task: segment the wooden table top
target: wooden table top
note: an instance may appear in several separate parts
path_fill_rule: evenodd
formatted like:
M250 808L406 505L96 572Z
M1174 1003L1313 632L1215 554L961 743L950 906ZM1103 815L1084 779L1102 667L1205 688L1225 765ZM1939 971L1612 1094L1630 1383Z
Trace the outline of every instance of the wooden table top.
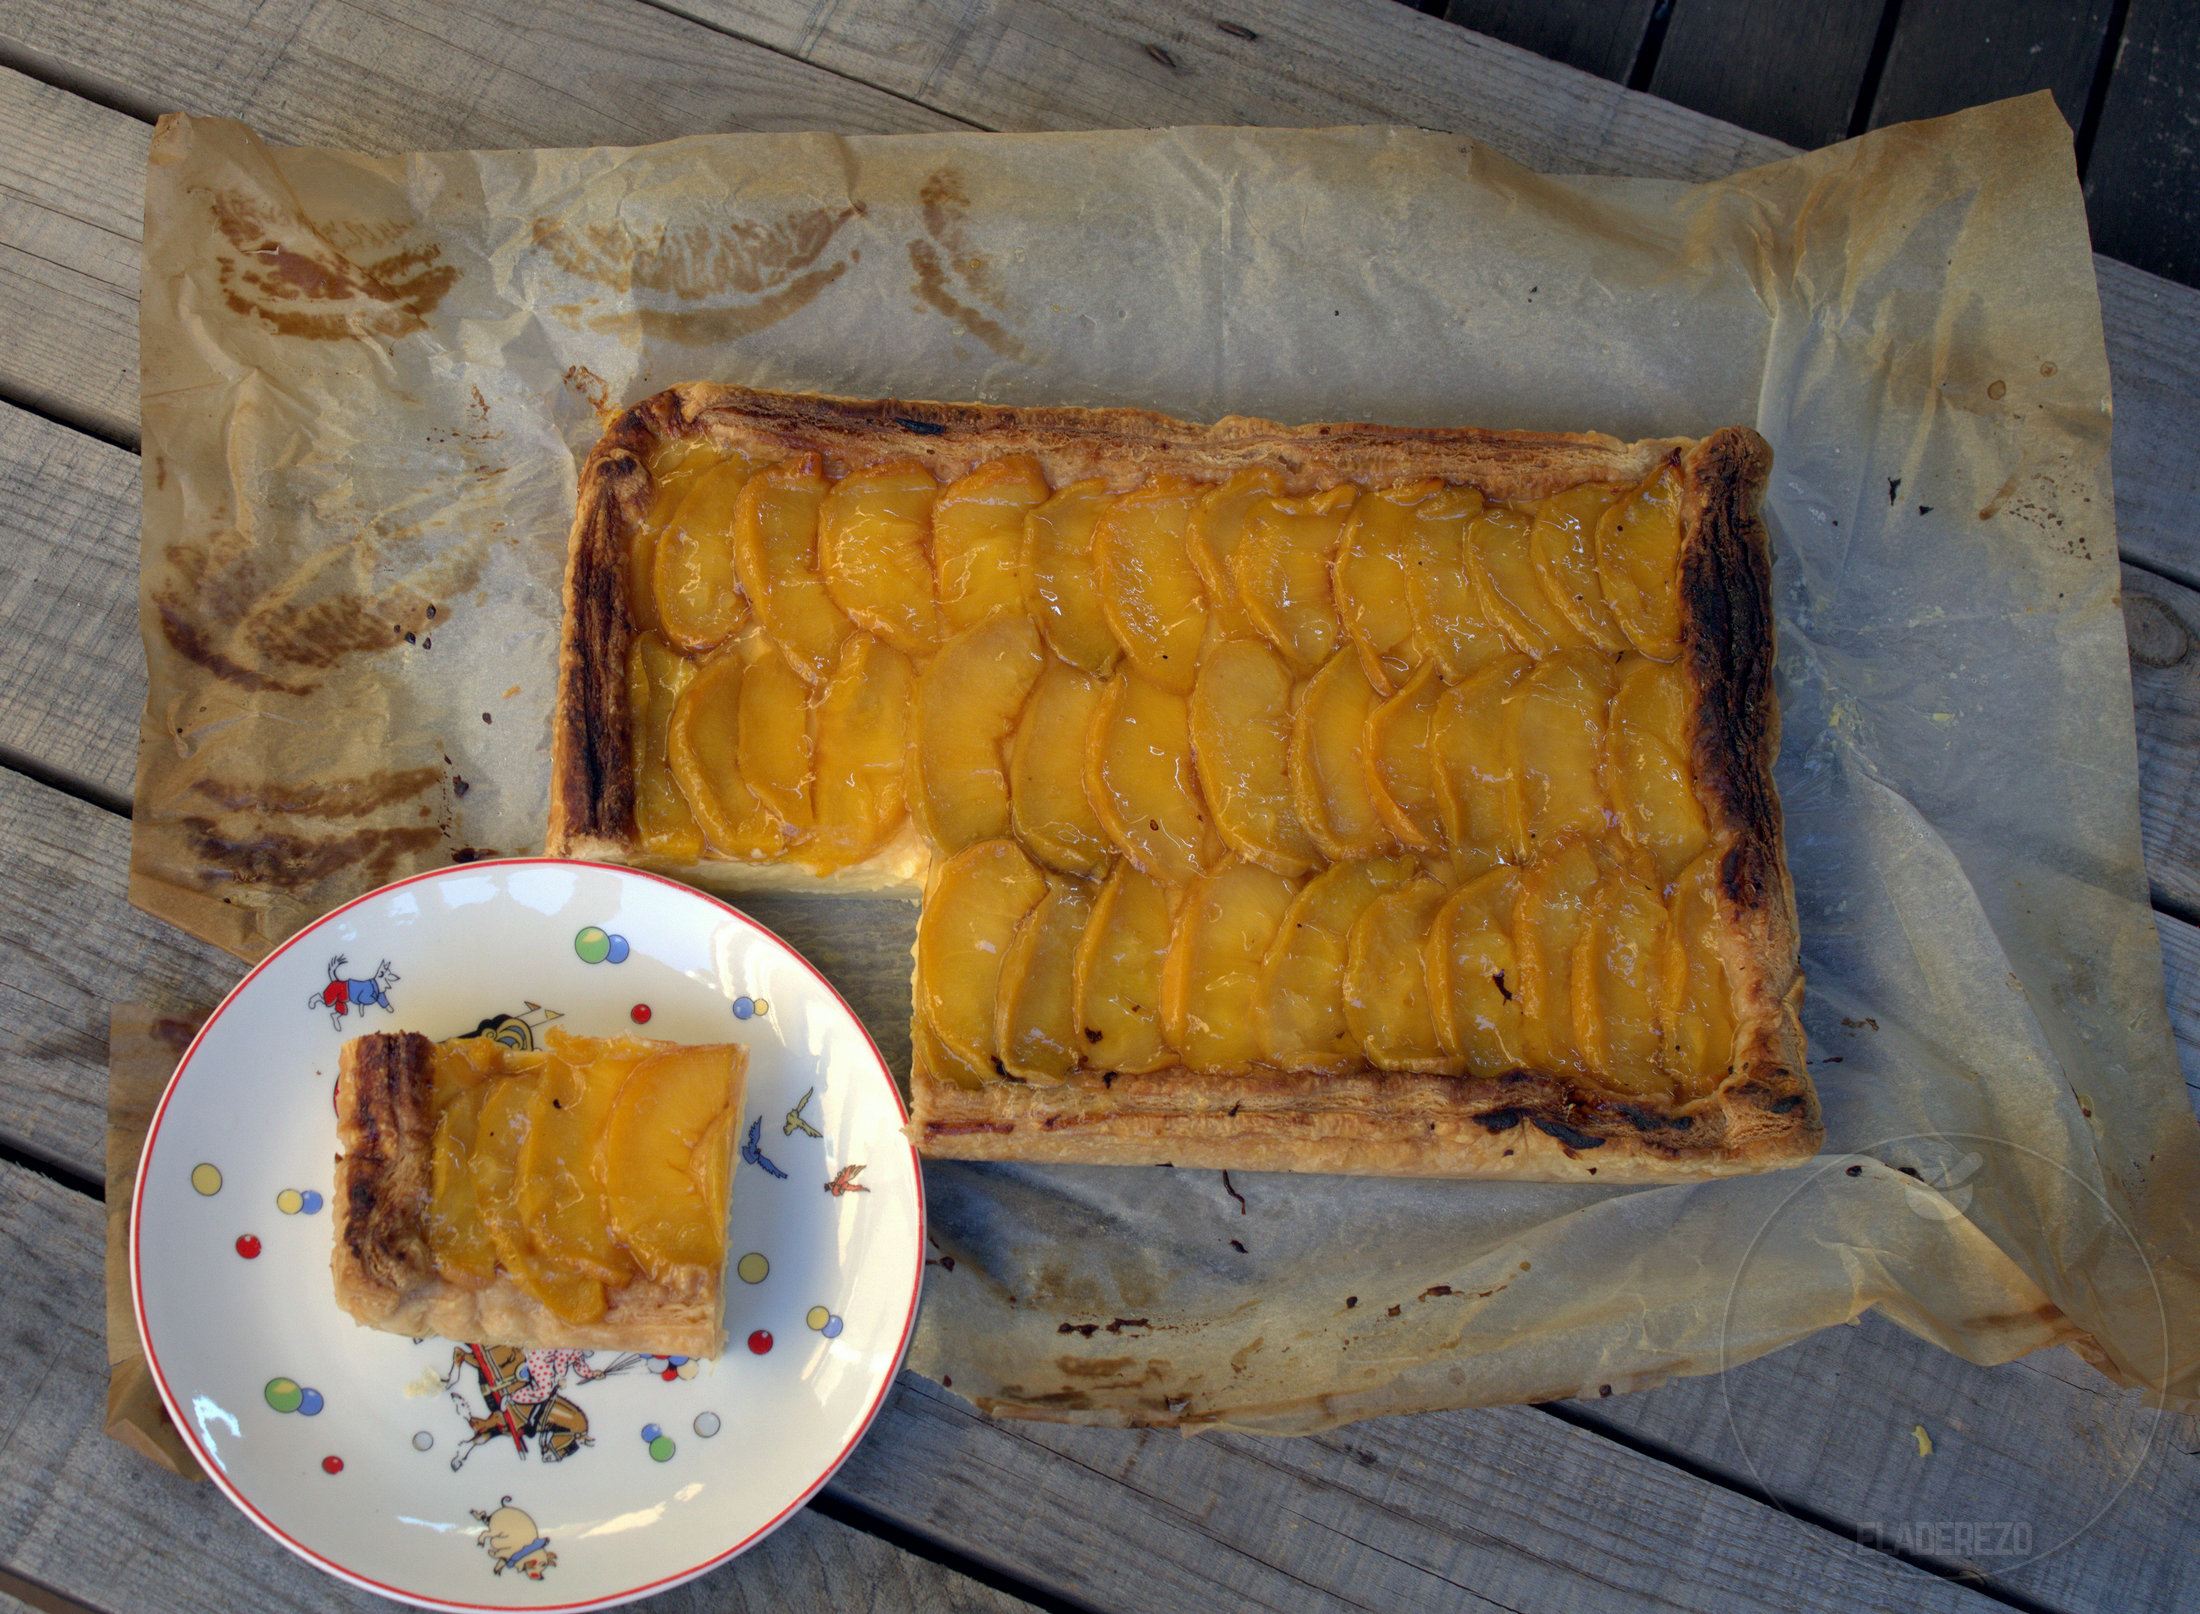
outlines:
M12 651L0 664L0 905L0 1487L0 1604L126 1611L378 1606L272 1545L212 1487L174 1479L103 1435L103 1163L108 1005L124 1000L203 1010L240 977L242 966L129 908L123 887L144 670L136 617L139 491L136 314L144 170L152 119L170 108L240 117L275 142L374 150L628 144L721 130L1025 130L1198 123L1404 123L1461 131L1541 170L1710 178L1787 153L1774 141L1385 0L1115 0L808 5L756 0L13 0L0 13L0 588ZM644 1607L1615 1609L2126 1609L2200 1606L2200 1428L2111 1386L2065 1350L1979 1370L1870 1315L1727 1374L1613 1399L1379 1420L1296 1441L991 1422L929 1382L905 1375L870 1437L819 1499L753 1553ZM2098 264L2117 409L2114 459L2148 858L2186 1079L2200 1075L2200 661L2200 451L2200 293L2104 258ZM1612 6L1665 18L1671 90L1720 0ZM2158 6L2131 0L2128 25L2159 37Z

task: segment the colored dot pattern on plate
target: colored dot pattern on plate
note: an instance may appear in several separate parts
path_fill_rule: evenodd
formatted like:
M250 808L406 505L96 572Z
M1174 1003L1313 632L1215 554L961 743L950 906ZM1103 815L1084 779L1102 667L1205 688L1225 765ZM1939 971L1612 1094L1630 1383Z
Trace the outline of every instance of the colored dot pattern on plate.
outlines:
M235 1247L239 1256L247 1260L254 1260L261 1254L262 1245L259 1238L249 1233L239 1237L235 1242Z
M626 938L596 926L587 926L575 935L574 945L577 956L586 964L609 963L615 965L622 963L630 956L630 946Z
M748 1348L753 1354L762 1355L769 1352L773 1345L773 1337L768 1330L756 1330L749 1335L747 1341Z
M630 1011L630 1017L634 1024L647 1024L652 1017L652 1010L648 1004L636 1004Z
M415 1433L411 1439L411 1446L417 1451L426 1452L432 1449L434 1445L434 1437L431 1432L423 1430Z
M200 1163L194 1167L190 1175L191 1186L202 1196L211 1196L219 1192L223 1184L222 1174L218 1168L210 1163Z
M712 1411L705 1411L697 1415L693 1422L694 1431L699 1437L707 1439L713 1437L720 1431L722 1424L719 1415Z
M770 1265L768 1260L761 1252L750 1252L742 1256L736 1267L737 1274L744 1283L754 1284L762 1282L769 1275Z
M754 998L744 995L736 998L731 1007L736 1018L744 1021L754 1017L764 1017L769 1011L769 1001L762 998Z
M332 1476L342 1473L345 1465L341 1457L334 1455L329 1455L323 1459L321 1465L324 1472Z

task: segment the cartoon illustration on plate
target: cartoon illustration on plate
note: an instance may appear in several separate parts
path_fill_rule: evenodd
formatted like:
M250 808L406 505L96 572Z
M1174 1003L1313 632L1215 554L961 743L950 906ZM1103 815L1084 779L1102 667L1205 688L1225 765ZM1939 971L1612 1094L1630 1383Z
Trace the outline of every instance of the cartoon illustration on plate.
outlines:
M760 1113L752 1122L747 1137L740 1150L740 1157L744 1162L757 1166L775 1178L786 1179L788 1175L763 1154L761 1146L761 1127L763 1118Z
M372 976L364 979L347 979L340 974L349 959L340 953L331 959L327 967L328 983L321 991L308 999L308 1009L324 1010L330 1014L332 1027L340 1031L347 1012L355 1007L362 1015L369 1005L378 1005L391 1014L395 1012L386 989L401 980L387 958L383 959Z
M561 1461L593 1442L586 1413L560 1390L569 1371L582 1383L609 1376L635 1359L626 1358L603 1370L590 1364L591 1351L563 1349L524 1350L516 1347L467 1344L454 1347L451 1366L442 1381L455 1409L472 1433L451 1458L452 1471L460 1470L475 1448L508 1436L523 1459L530 1439L536 1442L539 1459L547 1464ZM457 1384L470 1369L486 1412L477 1415L468 1396Z
M460 1035L471 1038L486 1038L497 1041L516 1051L530 1051L537 1047L537 1033L553 1021L563 1018L563 1012L544 1008L539 1004L529 1000L524 1002L525 1013L519 1015L499 1014L483 1018L472 1031Z
M840 1198L851 1192L870 1193L869 1187L854 1180L865 1168L864 1164L856 1163L845 1167L823 1186L825 1191L836 1198Z
M783 1122L783 1135L792 1136L798 1129L811 1138L822 1138L822 1132L804 1116L803 1112L816 1091L813 1086L807 1089L795 1106L786 1113Z
M493 1574L500 1575L509 1568L537 1582L559 1561L531 1515L512 1504L512 1497L505 1495L494 1510L470 1510L472 1516L484 1526L477 1542L490 1556Z

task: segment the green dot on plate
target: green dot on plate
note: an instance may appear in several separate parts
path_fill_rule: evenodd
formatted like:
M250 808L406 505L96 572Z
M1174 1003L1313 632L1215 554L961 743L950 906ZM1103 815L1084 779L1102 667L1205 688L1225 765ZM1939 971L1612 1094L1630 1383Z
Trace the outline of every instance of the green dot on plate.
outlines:
M201 1195L210 1196L219 1192L223 1181L221 1171L211 1163L200 1163L194 1167L190 1175L191 1186Z
M269 1406L277 1412L287 1413L296 1411L303 1403L304 1393L298 1382L286 1377L270 1379L265 1387L264 1396Z
M737 1275L746 1283L754 1284L763 1281L769 1272L769 1262L761 1252L750 1252L742 1257L737 1265Z
M669 1460L675 1453L675 1442L668 1436L660 1435L649 1443L648 1452L652 1459L661 1463Z
M601 963L607 958L611 950L610 937L601 927L589 926L579 931L574 940L575 951L582 961L589 964Z

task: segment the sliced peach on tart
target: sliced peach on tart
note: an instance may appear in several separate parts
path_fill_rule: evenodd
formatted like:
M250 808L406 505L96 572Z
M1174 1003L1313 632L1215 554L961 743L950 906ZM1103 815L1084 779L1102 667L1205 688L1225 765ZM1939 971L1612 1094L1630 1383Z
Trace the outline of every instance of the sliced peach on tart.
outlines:
M1553 651L1506 695L1505 731L1512 786L1508 801L1513 841L1530 859L1560 836L1573 833L1602 838L1613 825L1602 783L1602 762L1609 707L1615 679L1612 660L1595 650Z
M1019 926L1048 893L1048 882L1013 840L995 838L965 848L938 867L920 914L916 947L918 1005L937 1036L962 1066L997 1075L996 1009L1004 963Z
M1102 479L1091 478L1065 486L1027 516L1020 559L1025 608L1058 658L1092 676L1106 676L1122 651L1107 623L1094 570L1092 540L1100 518L1113 499Z
M1192 751L1188 702L1132 673L1119 673L1109 680L1095 707L1086 737L1085 792L1108 836L1130 860L1153 877L1180 885L1220 865L1227 849L1211 820L1200 788Z
M747 665L740 683L736 762L742 777L762 805L796 838L808 831L813 822L814 744L808 685L777 656L763 656Z
M1571 834L1555 842L1521 873L1512 931L1518 963L1523 1058L1529 1068L1578 1078L1588 1074L1586 1059L1578 1039L1573 1011L1572 970L1576 945L1587 926L1591 899L1606 869L1590 839Z
M619 1085L600 1134L592 1164L609 1223L622 1245L651 1279L682 1292L699 1292L720 1271L726 1255L727 1183L721 1170L698 1170L698 1152L724 1153L724 1119L737 1097L737 1049L730 1045L659 1048L637 1062Z
M1682 1098L1697 1098L1715 1089L1727 1074L1733 1060L1735 1032L1732 989L1721 951L1717 891L1719 852L1713 847L1697 858L1676 878L1670 904L1662 998L1666 1061Z
M1163 475L1116 499L1101 515L1092 534L1092 559L1103 615L1131 666L1151 684L1177 695L1190 694L1207 625L1206 595L1186 548L1186 535L1204 487L1179 476Z
M819 454L804 453L769 467L749 479L736 509L733 552L743 591L770 641L807 685L822 685L837 665L842 643L854 627L831 598L819 565L819 511L829 490Z
M1617 623L1637 650L1655 659L1669 661L1679 657L1681 622L1679 579L1681 545L1680 480L1677 467L1670 464L1613 503L1600 518L1594 537L1596 567L1603 595Z
M694 664L674 651L657 632L644 631L636 635L629 650L628 685L634 763L635 827L641 851L650 855L678 861L692 861L702 855L703 835L670 768L667 752L668 732L676 699L694 675Z
M1020 923L1003 958L995 1006L995 1044L1001 1064L1010 1075L1029 1082L1055 1085L1067 1080L1085 1058L1085 1040L1079 1035L1076 1015L1075 958L1095 905L1096 889L1090 881L1049 874L1046 894Z
M1290 769L1294 682L1282 657L1260 639L1232 638L1213 643L1203 656L1188 710L1193 755L1203 793L1219 834L1238 855L1287 876L1306 873L1321 856L1294 808Z
M1482 616L1497 626L1516 650L1539 659L1557 649L1588 647L1592 642L1577 629L1546 590L1534 564L1532 540L1534 521L1530 511L1495 506L1488 508L1468 526L1467 558Z
M1424 481L1372 492L1356 504L1333 567L1332 584L1340 620L1370 682L1385 698L1395 692L1425 658L1418 639L1407 585L1409 542L1415 507L1443 490L1441 481Z
M1619 490L1599 484L1586 484L1540 500L1532 506L1535 518L1530 537L1531 559L1543 590L1582 637L1599 649L1616 653L1628 644L1619 625L1604 602L1595 555L1595 533L1604 514L1614 503Z
M930 550L933 506L938 490L930 471L912 460L854 471L834 484L821 503L818 520L820 567L831 599L852 622L920 662L936 650L941 636L941 617L933 595L934 581Z
M749 613L734 563L734 527L741 493L749 478L749 466L740 459L725 460L695 480L655 544L651 592L664 636L690 653L705 653L728 641L747 623Z
M1261 968L1256 1002L1264 1060L1283 1069L1344 1072L1363 1068L1364 1050L1347 1017L1343 996L1343 979L1352 928L1371 903L1414 878L1420 871L1415 859L1398 857L1337 863L1315 875L1294 897Z
M1447 682L1457 684L1515 648L1480 602L1469 561L1471 524L1485 512L1484 497L1473 487L1447 486L1415 505L1403 535L1406 594L1416 640L1437 662Z
M1667 906L1650 887L1622 869L1612 869L1600 883L1592 900L1589 920L1577 942L1570 972L1576 1037L1590 1071L1599 1083L1625 1093L1664 1100L1671 1097L1672 1083L1664 1048L1664 988L1669 956Z
M1078 1034L1086 1060L1097 1069L1139 1074L1178 1064L1178 1054L1166 1038L1161 1017L1162 977L1181 889L1156 880L1125 858L1118 860L1100 890L1076 952L1073 969Z
M656 600L655 562L657 545L686 495L700 477L722 465L726 453L705 435L669 439L659 444L648 459L650 503L629 541L627 574L629 610L636 633L663 631Z
M1023 614L1005 611L953 637L917 678L909 745L908 798L919 827L943 854L1011 833L1011 817L1006 758L1022 709L1045 664L1037 630Z
M1337 651L1312 677L1298 696L1288 757L1293 806L1308 835L1324 856L1338 862L1378 855L1394 846L1393 837L1374 801L1363 753L1367 722L1379 699L1350 647Z
M931 551L938 608L948 634L974 625L998 610L1022 608L1023 588L1019 560L1026 517L1052 495L1039 464L1028 455L1011 455L985 463L940 491L932 509Z
M740 692L746 669L738 648L730 647L703 664L675 702L667 731L667 763L709 844L726 857L753 861L777 856L789 842L783 823L769 812L742 775L739 764Z
M1246 515L1246 532L1229 559L1241 604L1259 632L1283 655L1297 677L1311 676L1335 651L1341 633L1329 573L1359 489L1345 482L1316 495L1301 499L1272 498L1253 504Z
M1442 694L1431 722L1430 741L1439 816L1455 861L1463 868L1485 867L1492 861L1525 862L1527 854L1515 839L1513 764L1506 730L1507 698L1535 666L1528 658L1510 651Z
M1086 739L1106 683L1050 655L1026 702L1010 746L1008 774L1011 818L1015 835L1037 860L1060 873L1097 878L1105 873L1114 848L1088 794L1085 781Z
M1232 569L1232 558L1245 533L1247 516L1256 504L1282 496L1283 479L1275 467L1262 465L1241 470L1201 496L1186 536L1186 549L1203 586L1215 631L1222 637L1244 637L1257 632L1245 612Z
M1456 1075L1465 1070L1465 1060L1445 1048L1436 1029L1426 957L1426 944L1437 915L1451 894L1446 884L1424 873L1369 903L1348 934L1341 992L1346 1022L1373 1068Z
M1436 852L1445 845L1436 778L1436 761L1431 739L1434 716L1445 691L1435 661L1429 660L1410 676L1395 694L1372 709L1366 720L1362 752L1369 794L1385 826L1404 846Z
M1708 826L1685 760L1689 755L1686 687L1678 666L1631 653L1620 658L1607 735L1604 776L1607 791L1625 835L1653 859L1661 882L1671 883L1708 843Z
M1163 970L1161 1008L1165 1036L1193 1070L1237 1070L1255 1064L1263 1056L1258 1006L1261 969L1296 891L1295 882L1269 869L1235 860L1189 886L1177 915Z
M1434 1026L1442 1049L1461 1060L1468 1074L1491 1079L1521 1067L1526 1055L1521 1023L1519 967L1512 937L1521 881L1518 869L1499 864L1474 878L1447 897L1430 925L1424 955Z
M886 843L906 817L906 766L909 717L915 698L917 674L909 659L873 636L858 632L845 639L836 670L818 694L815 706L815 766L812 833L799 852L806 865L821 873L862 861Z

